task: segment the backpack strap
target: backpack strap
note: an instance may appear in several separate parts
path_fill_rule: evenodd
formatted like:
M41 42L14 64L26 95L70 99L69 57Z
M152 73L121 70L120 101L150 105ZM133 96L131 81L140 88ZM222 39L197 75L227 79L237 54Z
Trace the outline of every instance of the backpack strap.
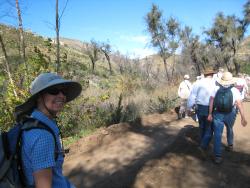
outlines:
M190 88L187 82L186 81L185 79L184 82L190 92Z
M22 131L28 131L34 129L42 129L47 131L53 136L55 144L55 149L56 147L55 154L55 160L57 160L58 156L58 152L59 150L57 142L56 136L52 129L49 126L42 122L36 119L29 117L31 118L26 119L25 122L23 122L21 130L22 130L20 136L22 135ZM19 141L21 139L20 137Z
M1 141L0 141L3 148L3 150L5 154L5 156L7 159L10 158L11 155L8 147L9 143L8 141L8 137L6 132L2 132L1 135L1 139L2 137Z
M6 173L9 169L11 165L12 158L8 159L10 160L4 160L3 164L1 165L0 172L0 180L4 177Z
M5 132L0 132L0 147L4 148L3 149L2 152L4 152L0 154L1 159L0 160L4 160L3 161L0 167L0 180L2 179L10 167L12 159L12 157L7 158L7 156L6 149L5 149L7 144L6 143L8 142L6 142L7 137Z

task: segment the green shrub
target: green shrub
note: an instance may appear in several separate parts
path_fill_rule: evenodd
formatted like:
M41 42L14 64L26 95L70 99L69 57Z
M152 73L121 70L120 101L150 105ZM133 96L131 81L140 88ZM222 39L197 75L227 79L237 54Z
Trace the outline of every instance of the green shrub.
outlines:
M0 100L2 101L0 104L0 129L1 131L5 131L12 127L15 122L14 115L14 110L15 106L16 106L24 102L24 101L19 98L21 97L17 97L14 95L12 86L9 84L7 84L7 87L4 87L2 92L0 95ZM15 88L18 92L19 95L23 94L21 95L27 96L27 92L23 91L23 90Z
M106 123L110 124L115 124L119 123L122 119L123 118L122 115L123 106L122 105L122 94L120 94L117 106L115 108L113 104L110 104L110 110L111 114L109 122Z
M126 122L133 122L137 120L140 116L140 112L137 105L133 102L132 102L128 104L125 108L123 112L123 121Z
M116 107L115 106L114 104L110 104L110 108L109 109L110 113L110 117L109 121L105 122L108 124L106 125L116 124L122 122L134 122L138 117L139 119L140 113L136 104L133 102L130 103L125 106L122 105L122 101L123 97L121 93L118 100L118 103Z
M167 111L174 107L176 103L177 98L175 99L171 99L167 96L165 97L158 97L157 100L155 100L151 99L149 102L148 111L149 109L148 113L159 112L157 113L162 113Z

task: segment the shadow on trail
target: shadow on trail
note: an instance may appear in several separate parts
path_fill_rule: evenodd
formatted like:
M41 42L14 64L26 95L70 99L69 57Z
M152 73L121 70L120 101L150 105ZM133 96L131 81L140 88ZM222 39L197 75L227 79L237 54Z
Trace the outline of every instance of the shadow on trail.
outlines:
M124 188L137 187L135 183L139 174L147 168L149 171L149 178L155 172L154 167L160 164L162 169L171 167L171 173L167 173L168 179L175 179L175 184L170 186L179 188L184 187L188 176L187 174L192 164L189 157L185 158L185 156L190 156L198 160L202 168L200 169L199 173L204 177L204 181L202 185L206 185L206 187L248 187L250 184L250 173L248 169L250 169L250 155L236 152L229 153L225 153L225 160L223 164L219 166L212 163L210 159L204 160L199 152L197 148L199 137L199 129L191 125L187 125L180 130L173 126L169 126L170 121L164 124L155 126L143 126L139 123L130 126L129 131L146 136L152 141L150 147L145 150L142 154L138 152L138 157L125 166L120 166L118 159L102 161L108 165L114 165L118 167L116 171L112 172L103 171L103 169L96 168L93 170L88 170L82 167L75 168L66 175L80 188L88 187L95 188ZM139 187L152 188L167 187L164 176L160 177L160 174L154 174L154 176L159 176L159 178L155 184L143 183L141 182ZM170 164L170 158L174 156L184 156L182 166L175 167ZM196 185L195 187L200 187Z
M215 188L219 187L240 188L248 188L250 184L250 154L241 152L234 151L230 152L224 151L225 145L222 146L224 159L223 164L217 165L212 162L213 151L213 140L212 140L206 157L203 156L197 148L199 141L199 128L191 126L187 126L187 128L181 136L168 148L170 151L160 158L155 164L159 164L163 168L167 168L171 165L171 173L168 174L168 179L174 179L171 186L166 186L167 182L164 177L163 181L160 177L156 187L176 187L180 188L185 187L200 187ZM181 158L179 162L181 161L181 165L175 165L171 164L171 157ZM195 165L198 161L194 159L199 159L199 166ZM160 179L163 182L159 182Z

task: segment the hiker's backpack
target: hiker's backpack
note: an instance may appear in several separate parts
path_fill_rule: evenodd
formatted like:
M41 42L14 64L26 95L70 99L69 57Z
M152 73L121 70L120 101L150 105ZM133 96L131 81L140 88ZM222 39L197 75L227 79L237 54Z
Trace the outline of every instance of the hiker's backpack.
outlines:
M215 96L214 101L214 110L223 113L228 113L232 111L233 107L233 95L231 89L233 87L227 87L220 86L220 87Z
M0 130L0 188L25 188L25 180L24 175L22 170L21 157L22 132L24 131L28 131L32 129L43 129L49 132L53 135L55 142L55 150L57 150L56 137L52 129L43 123L37 120L30 117L25 119L25 121L18 123L15 124L13 128L12 128L7 132L1 132ZM57 155L55 151L55 159L57 159Z

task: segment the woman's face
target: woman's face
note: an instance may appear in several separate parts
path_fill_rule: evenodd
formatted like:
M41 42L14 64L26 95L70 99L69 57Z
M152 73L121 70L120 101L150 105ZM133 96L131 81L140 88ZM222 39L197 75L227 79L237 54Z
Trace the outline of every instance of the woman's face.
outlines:
M45 91L42 95L41 99L39 103L41 104L42 101L43 106L44 108L44 104L46 106L45 110L47 110L47 109L55 115L57 115L63 108L66 102L66 97L62 89L54 87ZM42 105L37 105L40 106ZM43 110L44 112L44 109Z

